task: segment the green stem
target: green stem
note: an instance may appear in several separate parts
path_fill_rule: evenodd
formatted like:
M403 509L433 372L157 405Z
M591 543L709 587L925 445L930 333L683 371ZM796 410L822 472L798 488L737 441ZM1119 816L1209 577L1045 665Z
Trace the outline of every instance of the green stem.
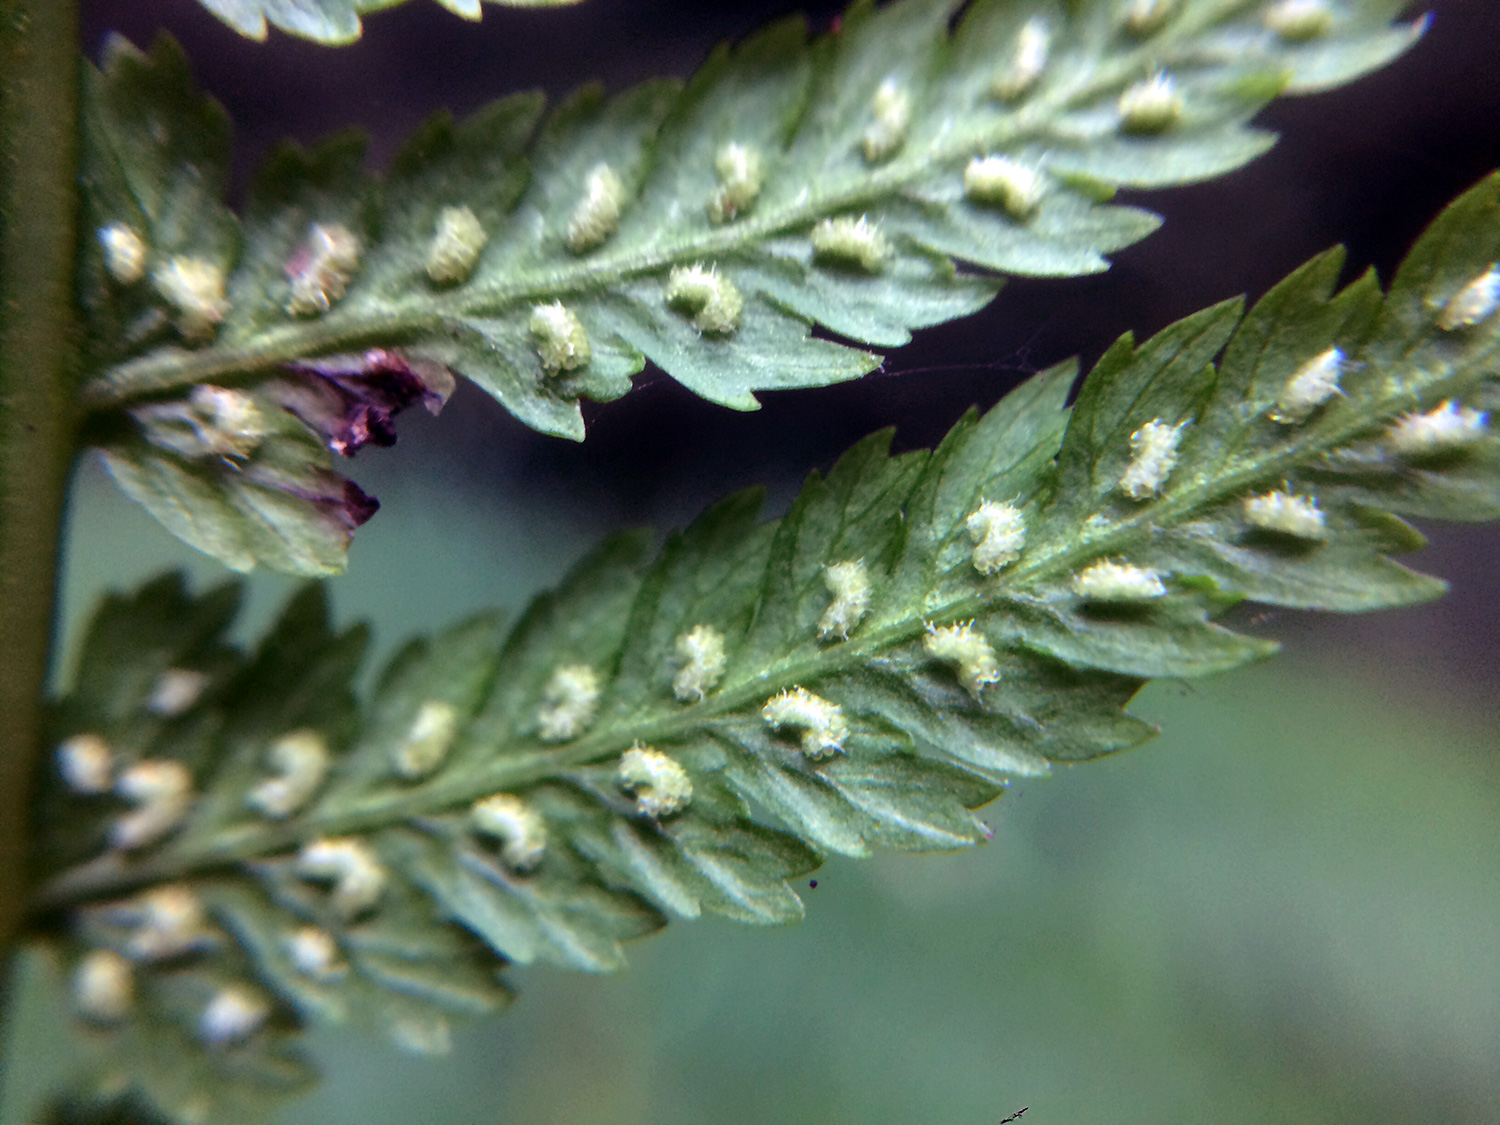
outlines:
M0 930L0 957L7 951L23 919L30 857L32 788L44 732L43 697L52 641L59 535L77 424L74 402L74 283L79 63L76 0L0 0L0 639Z

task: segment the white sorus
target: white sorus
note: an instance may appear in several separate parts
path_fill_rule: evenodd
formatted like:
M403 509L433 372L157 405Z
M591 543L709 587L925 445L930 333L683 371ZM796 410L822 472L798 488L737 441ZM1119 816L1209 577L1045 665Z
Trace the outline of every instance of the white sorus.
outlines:
M873 119L861 136L861 148L867 161L877 163L889 159L905 142L911 121L911 103L909 93L893 78L886 78L877 89L872 99L871 108Z
M993 575L1016 559L1024 546L1026 532L1022 513L1014 504L991 501L985 501L966 518L965 527L974 545L972 560L974 567L982 574Z
M560 302L534 305L528 324L544 373L551 375L573 371L587 366L592 358L591 347L585 328L575 313Z
M1119 490L1131 499L1142 500L1159 495L1178 460L1178 446L1185 423L1171 425L1155 418L1135 431L1130 438L1131 458L1120 480Z
M1390 428L1386 436L1386 443L1393 452L1407 457L1422 457L1456 450L1482 439L1487 431L1487 413L1463 406L1451 399L1442 402L1436 409L1423 413L1412 412L1402 415Z
M1437 318L1438 327L1446 331L1453 331L1478 324L1492 316L1500 305L1500 262L1470 281L1445 303Z
M271 1005L263 994L249 987L235 984L223 987L214 994L200 1015L198 1026L199 1035L208 1044L214 1046L227 1046L242 1042L252 1036L265 1024L271 1013Z
M358 269L362 247L359 237L344 224L311 223L305 241L294 253L284 269L291 287L287 307L295 315L317 315L325 312L345 294L348 283Z
M182 884L168 884L144 893L126 907L123 912L135 925L125 947L126 956L137 961L151 961L169 959L202 948L213 940L205 925L205 916L201 902L191 889Z
M943 626L927 625L923 643L924 650L935 659L955 665L960 678L971 693L978 696L985 685L998 682L1001 678L995 652L984 636L973 628L972 621Z
M618 769L619 785L634 796L637 809L642 814L656 818L668 816L680 810L689 803L693 790L691 779L675 759L650 747L637 744L622 755Z
M1178 0L1129 0L1126 16L1126 27L1131 34L1138 36L1146 36L1156 33L1168 20L1178 5Z
M471 274L488 239L488 234L474 212L468 206L450 206L442 209L437 216L434 234L428 246L425 267L430 280L439 284L453 284L465 281Z
M60 743L55 752L57 770L63 781L73 793L81 795L97 795L109 792L113 784L113 752L107 741L98 734L82 733L71 736Z
M1042 17L1032 16L1022 27L1017 35L1013 54L1008 64L994 76L991 86L991 93L1001 101L1015 101L1030 91L1045 70L1051 46L1051 34L1046 21Z
M762 190L764 173L762 157L756 148L737 142L729 142L721 147L715 157L715 169L719 183L707 206L710 217L715 223L726 223L749 210Z
M175 760L142 760L121 773L114 785L116 795L136 805L136 811L120 816L111 827L110 840L113 847L124 850L134 849L156 842L179 826L191 806L193 779L187 767Z
M871 584L863 559L840 562L825 567L823 573L824 582L833 598L820 619L818 630L819 637L847 639L849 633L870 610Z
M335 910L346 919L354 917L373 907L383 894L387 878L384 868L364 841L353 837L319 838L303 845L295 863L300 874L307 878L333 880L332 902Z
M115 1022L124 1018L130 1011L134 998L134 973L131 963L123 956L111 950L93 949L81 958L73 974L73 1002L78 1012L87 1019L99 1022Z
M608 164L601 163L591 168L586 177L583 195L571 213L565 239L568 248L578 255L596 248L609 239L618 228L623 208L625 194L624 187L618 176Z
M173 256L152 271L152 282L160 296L176 310L179 333L190 342L200 342L211 338L230 309L225 293L226 278L222 268L209 260L195 257Z
M157 677L146 703L146 709L154 714L170 717L179 715L194 707L210 679L204 672L188 669L168 668Z
M1313 410L1340 392L1339 381L1345 367L1345 355L1339 347L1331 347L1301 364L1285 384L1270 414L1272 420L1285 424L1297 423L1305 419Z
M601 685L597 671L586 665L563 665L555 670L542 691L542 701L537 714L540 737L546 741L566 741L576 738L586 730L596 715L601 693Z
M890 245L876 224L870 222L867 217L838 216L821 220L813 228L810 235L815 258L848 267L855 267L871 274L879 272L885 265L891 253Z
M331 758L327 743L320 733L311 729L299 729L281 736L270 747L267 754L272 767L278 771L277 776L264 779L253 788L247 798L248 805L270 817L280 819L288 817L299 811L311 798L322 784L329 770Z
M210 384L198 384L193 387L189 395L190 412L186 419L205 452L232 458L248 458L274 430L254 398L243 391Z
M966 196L974 202L1001 209L1012 219L1020 220L1030 217L1038 207L1044 192L1045 181L1041 173L1028 166L1002 156L987 156L973 158L965 168L963 181Z
M676 699L683 702L695 702L700 700L719 683L726 666L725 639L718 630L708 624L699 624L677 637L674 643L674 655L677 667L673 680L673 694Z
M1326 0L1278 0L1266 8L1262 18L1263 25L1284 40L1295 42L1313 39L1323 35L1332 24L1332 13Z
M148 250L145 243L139 234L126 222L114 222L98 229L97 234L104 256L104 265L111 278L120 285L133 285L144 277Z
M395 750L395 766L400 775L411 780L424 777L438 767L446 757L453 744L458 727L459 717L457 709L450 703L439 700L429 700L422 703L405 735Z
M520 798L508 793L498 793L474 803L469 817L476 830L501 841L500 857L508 866L519 871L532 870L542 859L546 849L548 836L544 817Z
M1146 79L1135 83L1125 89L1118 99L1117 108L1123 130L1129 133L1150 134L1163 132L1177 123L1184 110L1183 98L1177 93L1174 78L1158 70Z
M1251 526L1261 530L1306 540L1319 540L1327 537L1326 514L1319 508L1315 498L1291 494L1284 491L1272 491L1268 493L1246 497L1244 501L1244 517Z
M436 1057L448 1054L452 1047L451 1023L444 1017L437 1015L426 1017L403 1017L394 1021L389 1028L389 1039L396 1048L409 1054L424 1057Z
M1099 560L1074 576L1072 584L1075 594L1084 599L1101 602L1133 602L1160 598L1166 594L1166 590L1155 570L1107 560Z
M718 273L717 268L695 265L687 267L675 267L671 270L664 298L668 306L689 317L699 332L714 335L728 335L738 331L742 321L744 303L741 293L731 280Z
M772 728L795 727L802 731L801 744L803 752L810 758L819 759L843 752L843 744L850 732L840 706L798 686L771 697L762 709L763 720Z
M347 968L340 959L337 941L329 931L317 926L310 925L302 927L287 935L284 940L284 949L287 957L298 972L315 980L331 980L343 975Z

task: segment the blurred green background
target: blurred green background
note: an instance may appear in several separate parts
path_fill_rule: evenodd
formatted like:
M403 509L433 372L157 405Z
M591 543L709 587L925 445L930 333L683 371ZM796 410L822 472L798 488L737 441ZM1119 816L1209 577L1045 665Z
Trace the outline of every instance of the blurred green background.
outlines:
M1493 529L1444 530L1416 563L1455 580L1454 595L1436 605L1356 620L1241 612L1238 626L1289 641L1280 659L1214 681L1154 684L1134 708L1165 731L1145 749L1020 785L988 811L994 842L967 855L834 862L817 874L804 925L771 933L712 922L677 926L633 948L629 972L600 980L541 970L512 973L520 998L507 1017L459 1031L448 1060L409 1060L372 1038L314 1035L329 1082L281 1118L288 1125L675 1125L679 1123L990 1125L1027 1106L1021 1125L1320 1122L1492 1125L1500 1121L1500 574ZM1286 136L1273 154L1223 182L1145 197L1169 222L1099 279L1015 282L982 317L928 332L891 358L885 375L825 391L770 396L758 416L712 409L659 379L593 416L582 448L532 435L467 386L440 419L403 418L400 447L360 457L353 475L385 505L356 541L350 574L332 588L341 620L375 618L379 651L482 606L519 609L611 528L643 522L672 527L730 489L764 481L779 512L805 472L873 428L899 423L898 447L931 444L970 402L991 403L1025 373L1077 352L1090 359L1127 326L1146 333L1225 295L1263 290L1315 250L1346 239L1353 267L1390 266L1440 205L1500 160L1500 7L1491 0L1437 0L1428 40L1394 67L1345 92L1270 108L1265 119ZM361 46L335 52L276 39L267 47L239 42L188 0L85 0L86 46L114 26L142 41L163 25L183 38L205 84L230 105L252 157L283 131L308 138L355 120L374 124L377 160L425 113L540 83L556 93L597 74L614 84L665 71L686 74L712 43L795 6L778 0L594 0L566 13L491 11L474 27L421 0L373 20ZM224 573L178 547L88 464L72 509L65 602L74 623L100 592L178 565L208 583ZM27 1097L56 1067L36 1019L20 1021L0 1125L28 1125ZM291 585L257 577L243 635L251 637ZM839 2L804 4L825 20Z

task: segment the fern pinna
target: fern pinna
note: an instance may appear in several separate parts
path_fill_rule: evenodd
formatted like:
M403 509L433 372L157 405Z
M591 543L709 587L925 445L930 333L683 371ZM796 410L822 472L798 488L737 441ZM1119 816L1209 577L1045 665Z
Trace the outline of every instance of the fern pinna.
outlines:
M1413 43L1420 24L1394 24L1396 0L1346 3L1319 28L1288 28L1259 2L1203 0L1159 6L1162 17L1136 21L1114 0L992 0L960 7L950 0L855 4L835 31L810 39L800 19L785 20L712 57L689 82L651 81L609 97L589 85L546 113L539 94L508 96L459 123L440 115L418 131L379 179L364 169L362 139L344 134L308 152L288 145L265 162L238 216L222 202L231 141L222 110L195 90L179 50L163 39L145 55L118 39L86 81L85 238L80 264L88 324L90 438L120 486L176 535L241 571L259 565L310 576L341 570L350 537L375 504L332 470L329 454L389 439L389 416L417 399L439 408L456 373L476 383L531 427L577 440L585 433L579 402L620 397L648 360L699 395L737 409L755 409L758 391L824 385L863 376L916 328L968 315L994 298L1004 274L1067 277L1105 270L1108 255L1155 230L1157 215L1112 200L1117 188L1161 188L1222 175L1264 152L1275 138L1249 121L1273 96L1321 91L1369 72ZM352 15L359 2L319 0L308 10ZM220 5L252 14L276 5Z
M655 551L644 533L613 538L508 630L484 616L403 649L363 706L349 689L366 636L331 632L320 588L304 589L258 646L244 653L223 641L237 601L233 586L193 595L174 577L107 601L90 628L74 687L60 702L36 918L56 926L82 1044L109 1090L130 1086L178 1120L245 1120L306 1080L294 1034L307 1021L372 1021L418 1051L441 1048L450 1018L503 1005L502 967L536 961L597 972L620 964L622 942L705 912L760 924L797 919L803 907L788 882L831 854L966 848L987 836L973 810L1000 796L1009 780L1138 745L1153 732L1124 709L1146 679L1221 672L1273 650L1214 620L1238 602L1361 612L1435 597L1443 585L1392 560L1422 541L1400 516L1484 521L1500 515L1500 446L1488 422L1499 404L1500 176L1491 176L1452 205L1418 242L1384 294L1371 272L1336 291L1342 253L1318 256L1248 310L1230 301L1184 319L1142 343L1123 337L1084 379L1070 408L1074 365L1043 371L985 415L965 416L934 451L889 455L889 433L872 436L807 483L784 518L761 523L758 494L732 496Z

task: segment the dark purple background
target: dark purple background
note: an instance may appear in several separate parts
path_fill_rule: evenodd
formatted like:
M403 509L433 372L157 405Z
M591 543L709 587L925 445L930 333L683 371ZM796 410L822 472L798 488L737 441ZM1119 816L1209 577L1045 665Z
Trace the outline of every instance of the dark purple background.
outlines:
M1500 163L1500 1L1434 0L1434 26L1415 50L1383 72L1336 93L1274 104L1260 120L1285 138L1271 154L1233 176L1203 186L1141 195L1142 202L1168 217L1164 230L1121 254L1109 274L1077 281L1014 281L987 312L925 333L889 358L886 373L843 387L768 395L762 412L744 415L707 405L660 376L622 401L592 412L590 440L582 447L535 435L469 387L441 421L451 457L473 466L503 462L536 480L611 498L625 519L659 518L687 477L712 493L828 463L839 450L877 427L898 424L898 446L930 445L970 403L991 404L1025 374L1074 353L1090 362L1124 329L1144 335L1213 301L1244 292L1254 297L1313 253L1342 240L1349 248L1352 269L1375 264L1384 276L1444 202ZM354 123L370 128L377 162L424 116L445 106L461 114L504 92L539 86L555 95L588 78L601 78L613 88L659 73L686 75L713 44L799 6L821 28L843 5L746 0L730 5L688 0L590 0L571 10L523 11L487 7L482 24L465 23L427 0L367 18L365 38L355 47L329 49L274 35L268 46L239 39L190 0L84 0L85 46L93 55L110 27L142 43L163 26L184 41L202 83L228 106L240 129L239 179L273 140L287 134L306 140ZM1500 585L1494 529L1440 529L1421 565L1456 580L1455 596L1435 606L1346 623L1304 641L1347 652L1353 639L1404 636L1403 667L1431 681L1459 680L1488 699L1500 688ZM1268 626L1276 635L1304 634L1301 617L1280 613Z

